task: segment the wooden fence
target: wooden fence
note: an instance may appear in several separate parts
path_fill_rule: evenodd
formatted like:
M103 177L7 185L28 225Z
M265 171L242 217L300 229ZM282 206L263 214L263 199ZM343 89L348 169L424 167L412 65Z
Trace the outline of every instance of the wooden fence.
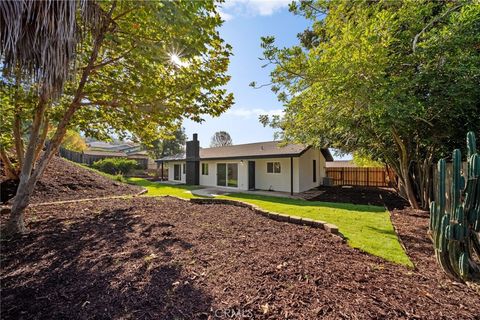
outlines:
M64 158L77 163L84 163L83 154L82 152L78 152L71 150L66 149L62 147L59 147L59 153L60 157Z
M356 186L388 187L395 181L395 175L391 172L389 173L385 168L369 167L334 167L330 168L326 168L326 176L331 178L335 186L347 185Z
M60 147L59 150L59 154L61 157L77 163L91 165L95 162L107 158L120 157L116 155L107 155L109 154L101 155L96 155L86 154L82 152L78 152ZM139 157L133 158L123 157L121 158L131 159L137 161L139 169L148 170L148 158L137 158Z

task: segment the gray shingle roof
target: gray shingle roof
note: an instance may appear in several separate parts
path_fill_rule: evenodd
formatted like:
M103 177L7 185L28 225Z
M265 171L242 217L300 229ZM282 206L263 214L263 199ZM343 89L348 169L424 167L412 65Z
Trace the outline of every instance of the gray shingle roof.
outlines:
M311 147L300 144L288 144L284 146L281 146L281 142L277 141L270 141L266 142L261 142L220 147L210 148L200 148L200 159L204 160L215 159L227 159L250 158L288 157L294 157L299 156ZM185 160L185 154L180 154L174 156L166 157L156 160L159 161L166 161ZM322 153L328 162L333 160L333 159L328 150L329 149L321 149Z
M308 149L308 147L300 144L289 144L284 146L280 146L280 142L276 141L270 141L268 142L263 142L244 144L212 148L204 148L200 149L200 159L207 159L229 158L250 157L284 156L294 156L299 155Z

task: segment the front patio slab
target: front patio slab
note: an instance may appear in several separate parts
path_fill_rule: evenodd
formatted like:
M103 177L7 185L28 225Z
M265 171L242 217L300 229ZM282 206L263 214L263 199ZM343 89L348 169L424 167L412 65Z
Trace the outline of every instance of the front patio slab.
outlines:
M288 198L296 198L296 195L293 196L286 192L274 191L257 190L253 191L240 190L228 188L214 187L202 187L198 189L191 190L192 194L203 197L213 197L235 193L251 194L255 195L270 196Z

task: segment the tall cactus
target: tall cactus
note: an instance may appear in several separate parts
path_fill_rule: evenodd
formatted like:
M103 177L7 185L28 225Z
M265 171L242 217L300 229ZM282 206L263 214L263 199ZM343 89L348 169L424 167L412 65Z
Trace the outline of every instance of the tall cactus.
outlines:
M470 131L467 135L467 171L462 175L461 153L459 149L453 150L452 174L447 177L445 158L438 161L438 186L436 200L430 203L430 230L435 249L436 258L441 267L450 278L456 280L480 282L480 156L476 148L475 134ZM446 179L450 179L451 185L450 190L446 190ZM447 198L451 203L447 207Z

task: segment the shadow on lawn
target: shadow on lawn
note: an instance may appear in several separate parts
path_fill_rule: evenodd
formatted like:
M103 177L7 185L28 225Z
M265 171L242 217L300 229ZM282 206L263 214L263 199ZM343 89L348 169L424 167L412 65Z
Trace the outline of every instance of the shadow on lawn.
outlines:
M1 270L2 292L2 319L58 319L62 318L91 319L131 318L136 319L177 319L206 317L211 305L211 296L192 286L184 273L180 264L172 262L172 249L188 250L192 245L176 237L173 225L157 223L153 225L144 223L140 216L132 214L133 208L114 210L104 210L100 214L71 219L52 218L29 224L31 233L20 239L2 242L2 266Z
M362 205L346 203L321 202L319 201L310 201L299 199L294 199L282 197L267 196L250 194L242 193L236 193L225 196L229 199L229 197L248 200L253 200L269 202L275 204L310 207L320 206L335 209L340 209L350 211L371 212L385 213L385 208L378 206L366 205Z
M397 235L395 231L393 230L387 230L374 227L370 226L367 226L367 228L375 231L375 232L387 235L389 235L397 237Z

